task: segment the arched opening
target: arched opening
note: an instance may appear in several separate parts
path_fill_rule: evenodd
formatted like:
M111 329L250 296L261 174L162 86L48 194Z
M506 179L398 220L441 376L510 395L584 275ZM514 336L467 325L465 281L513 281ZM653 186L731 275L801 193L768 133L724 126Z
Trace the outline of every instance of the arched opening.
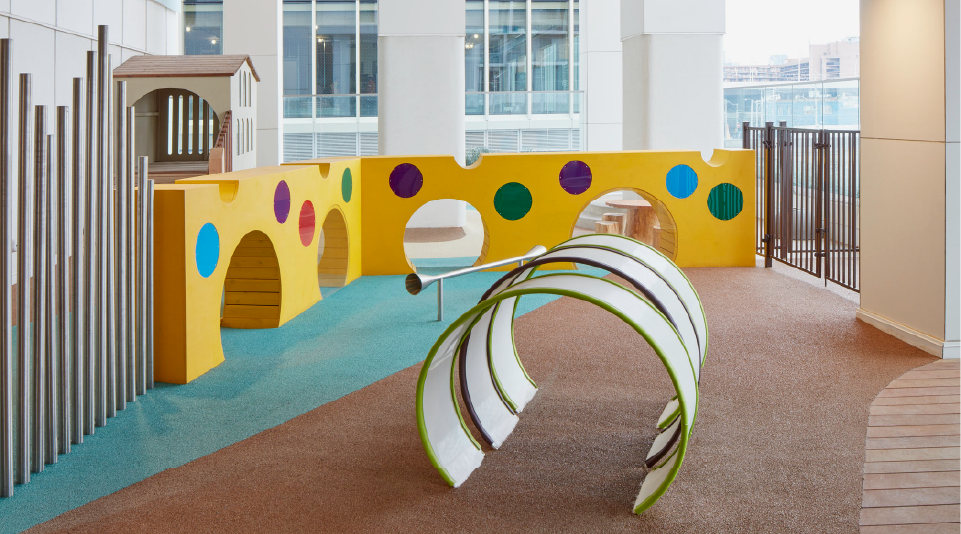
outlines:
M448 199L429 201L416 211L407 222L404 239L405 254L412 271L421 273L444 272L483 263L487 254L489 243L489 234L480 212L467 202ZM455 210L448 209L453 203L463 203L466 209L459 213Z
M215 144L220 127L220 120L216 112L205 99L188 90L175 88L163 88L147 93L134 104L136 116L135 123L135 134L136 154L149 157L152 176L171 174L182 174L178 178L208 174L207 164L210 150Z
M278 260L274 247L267 235L259 231L252 231L243 237L231 257L226 276L224 287L224 299L221 326L232 328L274 328L279 326L281 296L281 285Z
M674 218L663 202L646 191L632 188L607 190L584 205L572 227L572 237L593 233L618 233L649 244L673 261L677 257L678 245L678 233Z
M324 291L328 289L345 287L347 277L349 261L349 236L346 222L343 215L339 209L334 208L329 212L324 221L318 241L318 284L324 296L329 295L331 291Z

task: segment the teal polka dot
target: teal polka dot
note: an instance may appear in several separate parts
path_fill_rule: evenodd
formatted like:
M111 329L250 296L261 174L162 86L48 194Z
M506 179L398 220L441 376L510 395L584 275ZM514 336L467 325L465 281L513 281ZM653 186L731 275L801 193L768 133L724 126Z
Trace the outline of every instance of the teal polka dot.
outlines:
M220 248L219 237L218 231L212 223L205 223L198 233L195 251L195 255L198 272L202 277L207 278L212 274L218 265Z
M496 193L494 199L494 205L495 209L504 219L513 221L523 218L530 210L532 206L532 196L529 190L522 184L515 182L511 182L501 187Z
M708 206L711 214L720 220L725 221L731 220L739 214L743 208L743 193L739 188L729 183L722 183L712 189L709 194L708 199Z
M349 168L344 171L342 179L342 196L345 203L351 201L352 191L352 175Z

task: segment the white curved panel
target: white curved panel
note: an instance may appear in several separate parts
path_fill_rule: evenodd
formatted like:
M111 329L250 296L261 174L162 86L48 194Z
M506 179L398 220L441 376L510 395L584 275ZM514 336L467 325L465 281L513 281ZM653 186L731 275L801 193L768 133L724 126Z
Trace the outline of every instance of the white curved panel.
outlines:
M497 307L491 307L482 314L473 328L463 353L465 399L475 423L487 437L494 448L499 448L503 441L512 431L519 419L513 414L503 402L494 385L488 361L488 343L491 320Z
M683 272L671 261L653 248L632 239L612 234L593 234L573 238L560 244L551 250L555 250L565 247L580 245L593 245L613 248L638 258L655 270L672 285L694 319L694 324L700 343L701 360L702 366L706 356L708 333L707 323L703 308L696 292Z
M508 398L516 412L521 412L536 393L536 388L529 378L518 359L513 338L513 321L514 307L517 297L502 300L495 308L489 342L490 352L490 372L495 374L495 381L501 392Z

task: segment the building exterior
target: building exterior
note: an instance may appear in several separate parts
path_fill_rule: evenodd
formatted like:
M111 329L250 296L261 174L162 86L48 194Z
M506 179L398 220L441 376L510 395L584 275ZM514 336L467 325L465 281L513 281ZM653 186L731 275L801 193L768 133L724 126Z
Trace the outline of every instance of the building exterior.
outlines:
M859 38L851 37L841 41L809 46L809 54L808 58L790 59L783 55L772 56L768 65L743 65L725 64L724 69L724 82L739 83L758 83L798 81L812 81L845 78L857 78L859 71Z

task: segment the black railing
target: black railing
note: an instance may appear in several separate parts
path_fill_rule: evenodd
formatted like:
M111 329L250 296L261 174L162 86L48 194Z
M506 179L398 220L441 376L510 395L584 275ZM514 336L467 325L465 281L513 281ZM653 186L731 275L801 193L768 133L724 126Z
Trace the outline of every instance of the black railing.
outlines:
M777 260L855 291L859 291L859 236L860 132L855 130L836 130L789 128L783 123L777 127L768 121L765 127L753 127L743 122L743 148L756 150L757 228L756 252L765 256L765 265L769 267Z

